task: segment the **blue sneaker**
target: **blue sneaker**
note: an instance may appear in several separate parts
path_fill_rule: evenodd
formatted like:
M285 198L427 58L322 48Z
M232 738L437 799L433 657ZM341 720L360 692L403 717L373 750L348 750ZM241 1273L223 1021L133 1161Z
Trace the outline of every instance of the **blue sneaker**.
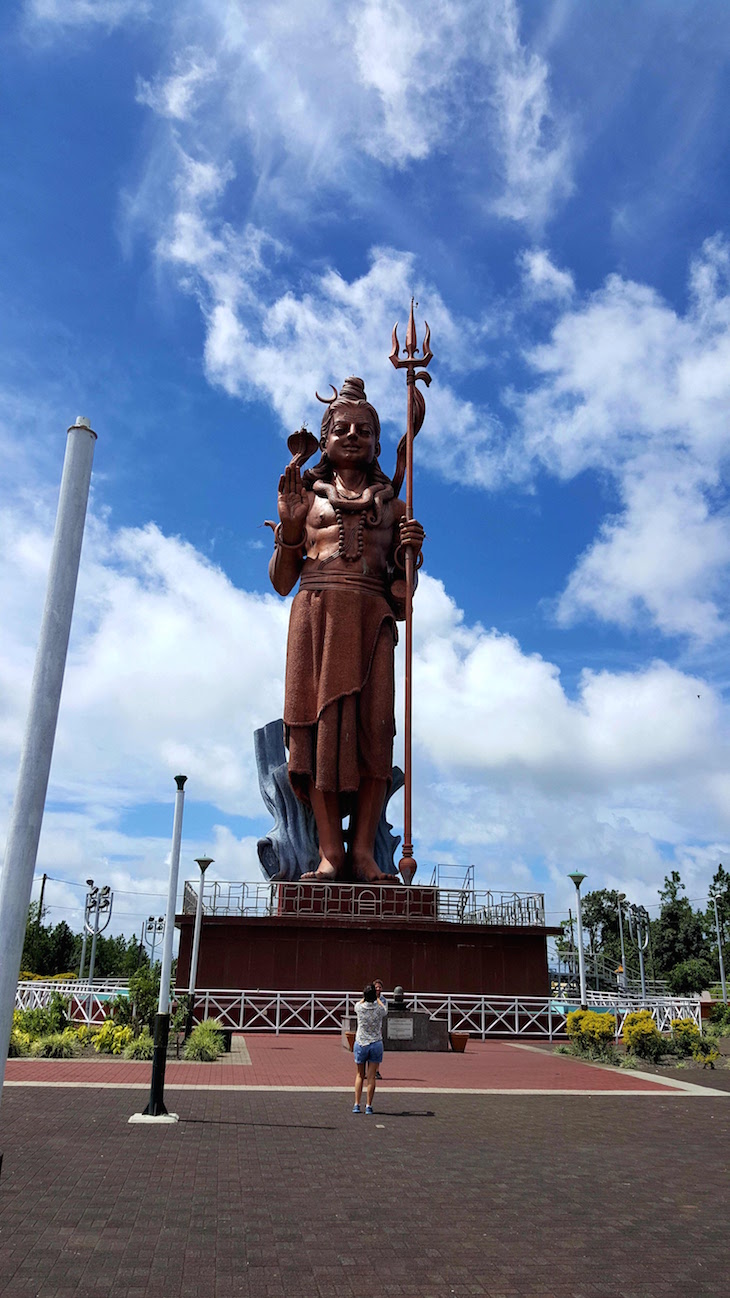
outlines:
M368 1105L366 1105L365 1112L366 1115L373 1115L374 1111L372 1106Z
M356 1103L353 1107L352 1112L354 1114L360 1114L361 1110L360 1105Z

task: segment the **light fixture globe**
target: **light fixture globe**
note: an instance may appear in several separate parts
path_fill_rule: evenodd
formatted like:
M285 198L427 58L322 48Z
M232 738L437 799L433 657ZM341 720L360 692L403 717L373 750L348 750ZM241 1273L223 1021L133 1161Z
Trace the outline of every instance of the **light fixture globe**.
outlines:
M586 877L587 876L579 871L574 871L568 875L568 876L573 882L578 889Z

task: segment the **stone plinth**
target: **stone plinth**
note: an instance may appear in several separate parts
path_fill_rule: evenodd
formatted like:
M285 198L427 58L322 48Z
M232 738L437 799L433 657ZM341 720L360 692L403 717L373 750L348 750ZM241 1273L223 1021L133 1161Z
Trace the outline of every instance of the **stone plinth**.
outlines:
M448 1051L448 1026L446 1021L433 1019L425 1012L405 1009L394 1010L389 1006L388 1014L383 1023L383 1039L385 1051ZM353 1015L342 1018L342 1044L348 1047L347 1032L354 1033L357 1028L357 1017Z

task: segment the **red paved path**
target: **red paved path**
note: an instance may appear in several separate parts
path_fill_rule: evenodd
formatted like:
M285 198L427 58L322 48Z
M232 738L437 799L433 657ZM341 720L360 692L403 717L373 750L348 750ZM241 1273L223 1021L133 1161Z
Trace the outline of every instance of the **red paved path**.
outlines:
M428 1089L505 1091L673 1093L674 1087L662 1079L647 1079L628 1071L594 1066L571 1058L502 1041L470 1042L464 1054L386 1052L379 1091ZM277 1036L248 1034L246 1040L252 1064L225 1062L226 1056L212 1065L168 1061L165 1086L292 1088L298 1090L352 1087L354 1072L353 1059L334 1034L308 1034ZM151 1064L110 1059L63 1061L17 1059L7 1062L7 1083L79 1083L139 1087L149 1086Z

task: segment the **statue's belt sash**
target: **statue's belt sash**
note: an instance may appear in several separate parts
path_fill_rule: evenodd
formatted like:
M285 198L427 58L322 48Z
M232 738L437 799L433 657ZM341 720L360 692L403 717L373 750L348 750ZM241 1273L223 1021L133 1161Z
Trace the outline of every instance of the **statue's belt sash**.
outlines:
M354 593L364 593L382 596L386 596L386 584L383 576L351 572L344 573L325 569L319 569L314 572L307 572L307 566L306 562L300 578L300 591L328 590L333 589L348 590Z

